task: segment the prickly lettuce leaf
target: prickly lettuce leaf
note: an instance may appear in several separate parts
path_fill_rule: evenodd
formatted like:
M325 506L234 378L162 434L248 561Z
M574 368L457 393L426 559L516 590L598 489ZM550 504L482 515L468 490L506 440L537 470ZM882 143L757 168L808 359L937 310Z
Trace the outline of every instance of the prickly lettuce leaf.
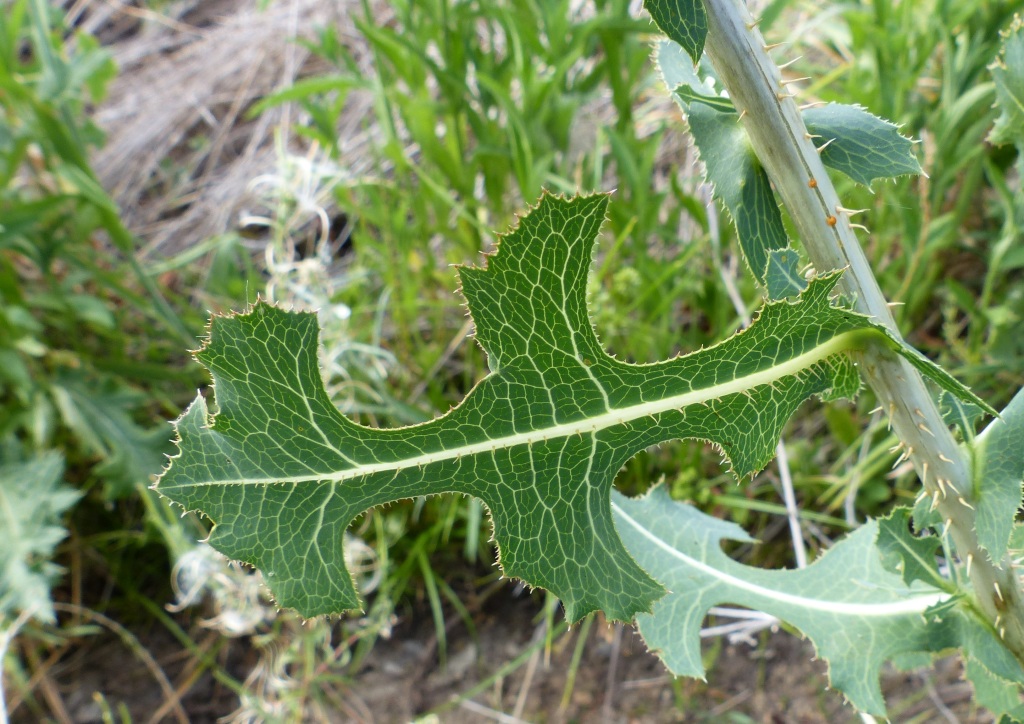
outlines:
M877 544L883 567L899 574L908 586L917 580L936 589L947 590L951 595L925 611L924 618L933 624L933 630L940 630L965 654L967 678L974 684L978 702L990 710L997 719L1002 713L1018 715L1024 708L1021 696L1024 673L1020 664L1000 641L998 631L968 606L968 597L955 589L955 585L939 573L937 562L940 539L931 533L917 534L910 530L911 510L902 506L878 522ZM901 657L905 663L908 655L897 657L896 664ZM928 663L918 660L918 666Z
M984 415L984 410L977 406L961 400L955 396L943 391L938 396L939 409L945 422L948 426L956 426L964 440L974 440L977 423Z
M113 379L95 380L76 371L60 373L50 391L66 425L72 430L87 449L101 459L94 471L104 483L104 492L107 499L114 500L123 498L134 493L139 485L149 485L166 463L166 455L171 451L166 427L162 425L149 429L139 426L132 418L131 411L139 406L144 396Z
M936 557L940 542L937 537L928 533L921 535L915 535L910 531L911 509L904 507L899 507L878 521L878 535L877 542L883 565L889 570L900 574L907 586L917 580L941 588L943 580L938 571Z
M663 40L658 46L657 62L665 83L686 115L690 130L716 197L722 202L735 224L738 239L748 266L756 278L764 285L770 252L788 248L789 241L768 176L750 145L745 131L740 123L730 101L716 95L711 88L712 78L701 79L678 44Z
M805 109L802 114L807 130L815 136L814 143L819 148L822 160L826 166L842 172L858 183L869 187L875 179L921 173L921 168L913 150L913 142L900 134L898 126L874 115L859 106L830 103L825 106Z
M769 299L782 299L800 294L807 287L807 282L799 272L800 260L799 254L794 248L771 250L768 256L765 277L765 285Z
M1024 721L1024 703L1021 698L1021 688L1019 684L1015 684L993 674L974 658L968 657L965 663L965 676L971 683L974 689L974 700L977 705L983 707L991 714L995 721L1004 721L1019 722Z
M885 708L879 684L880 667L888 660L937 652L956 644L957 610L952 606L943 616L926 619L925 613L949 597L943 590L919 583L910 586L884 566L875 543L878 527L873 520L851 534L806 568L798 570L765 570L744 565L730 559L721 549L722 540L752 541L737 525L709 517L691 506L672 501L665 487L659 485L642 498L629 499L613 491L613 509L620 536L637 561L672 592L656 603L652 613L637 616L638 627L648 646L655 651L674 674L699 677L704 675L698 635L704 618L711 607L729 603L769 613L796 627L813 642L819 656L828 661L831 684L842 691L859 710L884 717Z
M1024 479L1024 391L1023 389L972 443L974 450L978 541L996 562L1001 560L1006 552L1018 510L1021 504Z
M718 345L664 362L642 365L622 363L602 350L588 317L584 296L594 246L607 204L606 195L566 199L547 196L501 242L485 268L462 268L459 277L491 371L454 410L427 423L396 429L365 428L340 415L326 393L317 364L317 322L314 315L291 313L260 303L248 313L214 319L208 345L196 356L213 374L217 407L213 417L200 396L178 421L179 451L156 489L189 510L201 510L216 523L209 542L225 554L261 567L278 602L310 616L360 605L341 552L342 533L357 516L373 506L415 496L457 492L480 498L490 511L504 573L549 589L563 600L570 621L598 608L621 620L648 609L664 590L626 552L613 526L609 494L616 471L640 450L669 439L702 438L721 448L738 477L751 475L770 461L783 426L805 398L851 395L860 387L857 372L845 351L887 338L867 318L835 306L830 298L839 274L814 279L798 300L766 304L751 327Z

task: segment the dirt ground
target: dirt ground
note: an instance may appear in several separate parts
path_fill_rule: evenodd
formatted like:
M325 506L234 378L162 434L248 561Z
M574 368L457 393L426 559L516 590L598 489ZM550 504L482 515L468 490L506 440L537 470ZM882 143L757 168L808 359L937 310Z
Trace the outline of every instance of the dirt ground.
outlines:
M811 649L801 641L784 634L767 637L767 645L754 650L745 645L725 645L717 657L709 682L674 680L631 628L624 628L617 643L614 627L600 620L591 630L566 709L560 707L578 631L556 641L546 662L541 648L531 678L529 662L468 701L453 701L477 682L491 676L503 663L518 657L537 635L536 606L507 596L481 617L476 642L463 635L453 639L447 670L421 657L425 634L433 632L430 620L412 621L398 628L392 641L381 644L358 677L354 688L377 721L407 721L424 712L449 705L437 714L440 721L466 723L500 719L495 713L520 711L516 719L534 722L609 722L746 721L735 714L750 716L752 721L839 722L853 718L836 693L823 692L824 665L810 662Z
M837 692L826 690L825 663L813 660L811 644L787 633L766 633L757 647L719 642L706 682L672 678L631 627L624 627L617 638L614 626L600 620L591 628L566 708L561 707L578 630L555 641L548 659L540 648L532 672L529 661L470 699L462 699L465 693L522 653L538 635L539 595L528 601L505 594L480 615L476 642L460 631L453 633L447 667L441 668L432 652L433 624L427 613L399 625L390 641L380 643L354 680L351 693L378 722L408 721L435 710L439 721L463 724L486 721L658 723L663 722L743 722L832 723L862 721ZM897 721L946 721L940 705L959 722L983 722L972 709L967 683L959 682L960 664L951 658L925 676L889 671L882 684Z

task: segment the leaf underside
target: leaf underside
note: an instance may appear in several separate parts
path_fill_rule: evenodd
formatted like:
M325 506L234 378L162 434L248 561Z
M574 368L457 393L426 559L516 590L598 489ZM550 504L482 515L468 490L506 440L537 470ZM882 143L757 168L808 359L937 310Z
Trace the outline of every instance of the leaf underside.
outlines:
M739 526L707 516L691 506L672 501L665 487L660 485L641 498L629 499L613 491L613 508L621 537L638 562L672 592L656 603L652 614L640 614L636 621L644 640L674 674L701 677L704 673L700 650L700 628L709 608L727 603L769 613L796 627L812 641L819 656L828 662L830 680L858 710L885 717L885 706L879 684L880 667L889 659L921 665L934 654L966 642L993 650L992 668L1011 675L1014 667L992 645L1002 649L986 629L966 613L943 590L919 582L909 586L883 564L876 543L878 524L872 520L852 533L809 566L799 570L764 570L734 562L721 549L722 540L753 542Z

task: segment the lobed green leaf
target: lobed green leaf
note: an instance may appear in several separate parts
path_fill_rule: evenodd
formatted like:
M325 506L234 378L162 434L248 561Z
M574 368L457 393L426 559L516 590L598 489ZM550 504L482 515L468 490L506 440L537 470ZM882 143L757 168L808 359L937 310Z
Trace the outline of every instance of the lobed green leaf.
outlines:
M769 252L765 275L765 286L769 299L780 299L799 295L807 286L807 282L799 272L800 260L799 254L795 249L788 248L784 249L774 249Z
M883 565L875 541L879 527L872 521L855 531L809 566L799 570L765 570L736 563L721 550L722 540L752 541L737 525L706 516L691 506L672 501L665 487L660 485L641 498L631 500L613 491L613 506L620 535L637 561L672 592L656 604L652 613L637 616L638 627L645 640L675 675L704 676L699 647L701 624L710 607L729 603L769 613L795 626L813 642L820 657L828 661L831 684L842 691L859 710L884 717L885 708L879 684L880 667L890 659L940 651L953 645L957 612L953 607L938 621L925 619L925 613L949 597L943 590L919 583L908 585Z
M860 381L845 351L884 337L867 318L832 305L830 297L839 275L816 278L796 301L767 304L749 329L713 347L660 363L632 366L604 352L587 317L585 291L594 243L605 214L606 195L567 200L548 196L502 241L485 269L461 268L463 289L491 370L456 409L427 423L396 429L370 429L341 416L325 391L317 362L317 321L313 314L286 312L260 302L248 313L214 319L208 345L196 355L214 377L218 413L212 419L202 396L178 420L179 452L157 485L158 491L190 510L201 510L216 523L209 542L228 556L261 567L278 601L309 616L357 607L359 602L341 553L342 533L356 517L371 507L414 496L459 492L479 498L489 507L504 572L559 595L571 621L599 608L618 620L648 609L664 590L626 553L612 523L610 492L615 472L639 450L667 440L694 437L719 445L737 475L749 476L769 462L784 424L804 399L854 394Z
M910 531L911 511L905 507L899 507L878 521L878 533L877 544L882 558L882 562L886 569L900 574L904 582L909 585L918 580L941 589L947 584L940 574L937 567L936 556L940 542L937 537L928 533L921 535L915 535Z
M787 249L789 241L768 176L750 145L746 134L730 101L716 96L706 82L701 80L676 43L664 41L658 45L657 62L664 81L687 116L691 134L698 149L716 198L720 199L736 225L737 236L750 270L761 283L766 283L766 272L771 251Z
M868 186L877 178L891 178L909 174L920 174L921 168L913 150L913 142L900 134L897 126L856 106L831 103L823 107L809 108L802 113L807 130L815 136L814 142L821 151L822 161L829 167L842 172L858 183Z
M981 407L964 401L949 393L942 391L939 395L938 400L939 408L945 423L949 426L955 426L960 432L963 440L974 440L977 422L984 416L985 412Z
M1017 722L1024 721L1024 704L1021 700L1020 685L1006 680L993 674L974 658L967 656L965 664L965 676L971 683L974 689L974 700L977 705L985 708L997 722Z
M95 380L78 371L67 371L56 376L51 392L65 424L69 427L88 450L103 460L95 467L95 473L103 480L105 497L109 500L120 499L132 494L140 484L149 485L166 463L166 455L171 451L166 428L162 426L147 429L140 426L132 419L131 411L139 406L141 395L113 379Z
M52 621L54 617L50 594L50 582L60 569L49 560L56 546L68 533L60 524L60 517L81 497L78 492L63 484L64 460L54 451L25 462L0 464L0 545L0 621L23 611L31 611L38 620Z

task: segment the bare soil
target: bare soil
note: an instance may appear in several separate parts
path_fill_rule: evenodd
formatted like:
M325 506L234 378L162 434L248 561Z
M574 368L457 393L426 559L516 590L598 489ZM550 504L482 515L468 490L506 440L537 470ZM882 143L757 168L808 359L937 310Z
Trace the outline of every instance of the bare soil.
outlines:
M344 706L321 721L375 723L423 721L462 724L481 722L575 722L616 723L696 722L829 724L862 721L837 692L827 690L825 663L814 660L811 644L785 632L765 633L756 646L715 641L704 644L710 666L707 681L672 678L629 626L617 630L600 619L590 628L574 683L566 686L581 626L528 653L531 645L543 640L542 594L516 596L516 586L510 582L473 617L477 636L471 637L453 612L444 666L440 662L433 621L428 606L412 611L395 626L390 640L380 640L358 670L344 677ZM70 721L83 724L103 723L101 700L116 712L121 707L136 721L178 721L153 673L122 640L112 635L85 638L47 671L48 682ZM950 657L922 674L885 671L882 682L894 722L991 722L975 710L958 661ZM238 696L207 673L194 676L196 660L162 627L155 623L133 632L178 692L187 722L212 723L238 709ZM222 667L241 681L257 662L256 655L243 637L218 648L215 655ZM211 651L219 634L198 628L196 618L181 621L202 651ZM13 722L40 722L40 711L23 706L14 712ZM503 676L494 675L518 658L522 662Z
M379 722L408 721L433 710L442 722L464 723L487 721L572 722L796 722L809 724L862 721L837 692L826 690L826 665L815 660L811 644L785 632L765 633L756 648L746 644L706 643L711 663L707 682L672 678L631 627L624 627L617 641L615 626L601 621L591 628L574 684L570 686L566 707L561 707L579 628L554 642L548 657L540 648L532 673L529 661L467 700L463 698L477 683L490 679L506 663L520 656L537 637L540 595L526 601L502 594L479 618L477 640L458 630L451 635L447 668L441 668L432 652L433 624L427 612L399 625L391 641L379 643L353 683L352 693ZM950 658L922 676L887 670L882 683L896 721L948 721L940 706L961 722L987 722L972 709L968 684L959 681L960 663ZM519 716L508 718L518 708Z

